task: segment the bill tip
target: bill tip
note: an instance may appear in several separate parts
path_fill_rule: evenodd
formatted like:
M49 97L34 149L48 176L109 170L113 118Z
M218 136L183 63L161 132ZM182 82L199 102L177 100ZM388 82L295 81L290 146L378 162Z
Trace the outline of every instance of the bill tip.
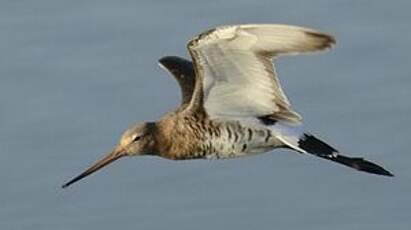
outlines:
M66 183L62 185L61 188L63 189L67 188L70 184L71 183Z

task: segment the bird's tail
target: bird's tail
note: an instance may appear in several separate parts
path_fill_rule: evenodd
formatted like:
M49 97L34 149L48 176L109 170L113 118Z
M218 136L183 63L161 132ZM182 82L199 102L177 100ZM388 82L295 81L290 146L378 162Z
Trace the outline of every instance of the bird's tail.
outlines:
M382 167L376 164L358 157L349 157L342 155L335 149L326 143L310 134L305 133L299 138L298 145L298 149L295 150L299 151L303 150L306 152L315 156L319 157L336 162L355 169L369 173L380 175L389 176L394 176L393 174Z

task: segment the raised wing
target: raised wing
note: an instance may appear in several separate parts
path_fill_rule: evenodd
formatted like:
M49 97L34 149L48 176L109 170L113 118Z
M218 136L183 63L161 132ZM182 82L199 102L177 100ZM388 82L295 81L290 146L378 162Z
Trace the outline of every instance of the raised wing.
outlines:
M309 29L294 26L269 24L222 26L203 33L191 40L188 44L188 48L194 62L196 74L198 78L193 97L188 108L194 110L202 106L210 117L268 117L274 119L287 121L293 123L299 123L301 118L291 107L290 103L283 91L272 63L273 57L283 54L295 54L316 51L331 47L336 42L332 36Z
M195 75L193 66L192 62L183 58L175 56L166 56L159 59L159 65L173 75L179 84L181 91L182 99L181 106L188 105L191 100L194 89L195 83Z

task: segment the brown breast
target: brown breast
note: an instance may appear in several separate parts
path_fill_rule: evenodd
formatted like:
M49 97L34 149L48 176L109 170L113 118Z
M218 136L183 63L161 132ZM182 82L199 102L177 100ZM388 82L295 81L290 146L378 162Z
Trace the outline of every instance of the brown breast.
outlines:
M187 115L172 113L166 116L157 123L157 129L155 137L156 141L156 151L159 156L169 159L178 160L189 159L202 158L202 152L201 145L206 139L207 127L210 123L205 116L195 115Z

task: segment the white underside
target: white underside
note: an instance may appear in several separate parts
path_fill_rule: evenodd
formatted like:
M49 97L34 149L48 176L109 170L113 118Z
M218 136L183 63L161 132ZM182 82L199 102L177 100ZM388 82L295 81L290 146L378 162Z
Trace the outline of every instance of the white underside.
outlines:
M233 142L233 138L230 139L227 130L223 129L219 138L211 138L218 151L217 153L210 154L205 157L208 159L224 159L241 157L250 156L269 151L282 146L286 145L302 153L306 153L307 152L298 147L298 142L302 137L304 133L303 125L294 126L296 125L289 125L283 122L277 122L276 124L269 126L262 124L257 118L241 118L236 120L241 122L240 123L244 130L245 135L240 137L237 142ZM252 140L249 139L246 131L249 127L253 132ZM267 133L270 132L270 136L267 142ZM231 121L225 120L225 124ZM243 149L244 145L248 146L244 149ZM230 137L233 137L232 133Z
M306 151L300 148L298 144L299 140L303 137L304 133L304 129L302 124L297 126L291 126L284 123L278 122L276 124L270 127L270 130L272 130L274 136L275 136L279 139L285 144L294 149L302 153L306 153Z

